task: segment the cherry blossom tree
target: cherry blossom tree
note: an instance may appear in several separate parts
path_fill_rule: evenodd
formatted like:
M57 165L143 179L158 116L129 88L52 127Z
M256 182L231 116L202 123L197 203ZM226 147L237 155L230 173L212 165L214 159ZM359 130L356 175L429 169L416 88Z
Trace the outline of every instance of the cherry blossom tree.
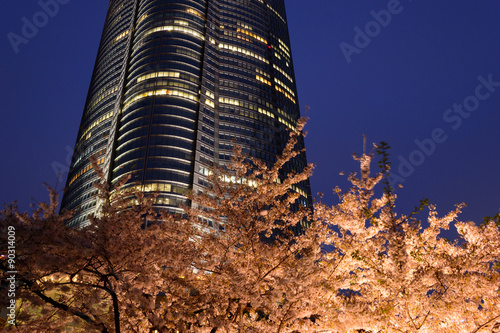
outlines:
M57 214L57 195L52 191L50 204L43 204L31 215L18 213L16 207L11 207L1 213L1 228L14 227L16 231L16 279L19 283L17 296L19 307L16 320L20 331L64 331L67 326L76 331L127 332L148 332L156 327L175 327L177 320L164 323L167 314L161 311L166 308L155 304L167 304L182 311L179 299L189 299L189 293L179 278L191 261L192 248L189 238L190 227L166 214L159 217L153 206L154 196L147 197L142 193L119 193L111 202L107 200L110 194L106 186L98 185L105 203L99 216L91 218L91 226L80 230L66 227L67 213ZM0 264L0 268L4 274L9 270L4 261ZM165 223L148 223L161 220Z
M154 205L156 194L125 189L126 178L113 190L103 183L96 184L103 207L86 228L72 229L64 225L70 213L57 214L57 195L51 191L49 204L42 203L32 214L19 213L15 205L8 206L0 215L2 233L10 227L16 230L17 326L8 329L24 332L60 332L69 330L77 332L332 332L495 332L500 324L500 275L499 270L500 236L496 218L489 218L482 225L457 220L463 205L440 217L435 207L424 201L412 213L401 215L396 214L396 196L388 181L390 166L386 143L376 146L380 170L371 172L375 155L367 153L354 157L360 163L360 173L348 176L353 188L344 192L337 188L338 204L330 206L317 202L312 209L299 204L297 186L311 175L312 165L300 173L285 173L286 165L303 152L296 149L305 121L301 120L296 131L292 132L285 150L272 166L244 155L239 148L235 149L232 163L214 168L208 180L211 185L204 192L189 194L193 203L181 217L157 210ZM442 236L442 231L455 227L460 238L450 242ZM0 274L6 275L10 268L4 258L0 263ZM428 210L426 219L420 217L423 210ZM0 243L2 254L7 246Z
M216 223L221 228L205 228L196 241L201 257L192 264L198 272L203 272L199 292L207 301L203 309L212 332L279 332L308 331L316 326L315 317L319 305L311 295L312 290L320 287L320 281L314 278L319 269L317 262L323 255L313 228L306 227L312 220L312 209L296 204L300 194L290 189L310 176L312 166L297 174L282 175L283 166L302 152L294 150L301 132L303 120L296 132L292 132L288 143L283 153L271 167L257 159L246 157L236 148L234 162L225 168L216 168L208 180L212 185L209 190L192 196L195 206L186 210L190 221L200 217L210 223Z
M434 206L430 205L427 219L423 222L417 219L417 213L427 205L425 201L410 214L398 216L395 211L396 196L388 181L387 145L381 144L378 151L382 156L382 171L370 176L370 167L373 157L369 155L355 156L362 168L358 179L354 173L349 178L353 185L352 189L346 193L339 192L339 204L331 208L319 203L315 208L316 218L328 225L321 237L322 242L333 245L336 249L331 254L324 273L335 278L326 277L325 281L333 292L329 296L335 305L342 304L330 324L333 331L344 332L356 330L374 332L491 332L500 322L500 276L497 264L500 253L500 243L499 230L493 221L480 225L469 222L461 222L456 219L463 205L458 205L456 209L443 217L439 217ZM441 236L441 231L449 229L453 222L460 237L452 243ZM374 197L374 186L381 182L385 183L384 193L378 197Z
M298 207L295 202L299 195L289 188L310 176L311 165L299 174L280 177L282 166L301 153L294 150L301 131L300 127L291 136L284 153L271 168L256 159L247 158L237 149L234 163L227 169L217 168L210 179L213 185L208 192L190 196L197 204L192 208L186 208L186 217L181 219L153 209L154 196L147 196L143 193L122 191L125 178L113 193L105 184L97 184L103 205L100 215L91 217L91 226L78 230L65 227L68 214L57 215L57 196L51 191L51 204L43 204L31 215L18 213L14 206L2 212L2 228L15 227L17 234L17 264L20 298L18 321L21 330L62 330L64 326L104 332L197 331L290 331L291 327L303 327L314 324L314 303L309 304L307 284L317 284L313 278L315 260L321 255L316 237L301 225L311 222L311 207ZM223 229L210 227L202 222L215 223ZM1 269L5 273L8 269L2 261ZM100 173L98 166L94 164L94 169Z

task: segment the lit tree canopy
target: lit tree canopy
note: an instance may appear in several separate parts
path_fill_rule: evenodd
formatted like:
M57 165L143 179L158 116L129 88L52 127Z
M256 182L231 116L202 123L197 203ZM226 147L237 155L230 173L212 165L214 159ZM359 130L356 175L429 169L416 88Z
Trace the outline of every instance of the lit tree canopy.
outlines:
M435 332L492 332L500 326L499 269L500 233L493 217L480 225L456 220L462 206L442 217L425 200L409 215L397 215L395 208L396 197L387 180L390 171L386 144L377 145L380 169L372 175L371 166L375 156L365 153L354 158L360 163L360 173L348 176L353 188L345 192L337 188L338 204L330 206L317 202L313 209L298 204L299 195L292 188L311 175L312 166L308 166L301 174L284 174L283 167L302 151L295 150L304 121L292 134L286 149L271 167L236 150L232 163L224 167L215 168L209 177L211 187L202 193L191 193L192 204L181 217L158 211L153 205L155 196L123 189L124 180L112 191L104 184L96 184L103 204L99 215L91 218L91 226L81 229L72 229L65 226L69 213L57 214L57 196L52 190L50 204L41 203L32 214L20 213L15 205L8 206L0 214L0 227L4 235L9 227L16 229L17 326L6 329L22 332L94 331L99 332ZM440 233L452 227L457 229L459 238L448 242ZM1 274L6 276L9 269L5 257L0 263ZM428 211L427 219L417 218L425 207ZM8 246L1 242L2 254ZM376 194L376 185L384 188Z

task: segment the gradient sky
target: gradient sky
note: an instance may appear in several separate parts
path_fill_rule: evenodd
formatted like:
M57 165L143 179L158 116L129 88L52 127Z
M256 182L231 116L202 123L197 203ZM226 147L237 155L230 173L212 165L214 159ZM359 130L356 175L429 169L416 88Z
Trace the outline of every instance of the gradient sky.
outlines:
M500 2L492 0L476 1L454 0L349 1L343 0L287 0L286 4L301 108L309 104L306 145L308 161L316 164L311 191L325 193L324 202L333 203L332 189L337 185L346 190L350 184L338 173L356 171L358 167L351 157L353 152L363 152L363 134L369 143L384 141L390 143L393 171L404 181L403 188L397 190L398 198L397 211L407 213L423 198L429 198L443 215L457 203L468 203L460 219L481 221L483 216L498 214L500 206L500 42ZM44 22L38 0L3 1L0 24L0 88L0 108L2 115L0 126L0 204L18 200L21 209L27 209L29 203L47 199L44 182L62 189L66 179L70 152L75 142L107 8L107 0L69 1ZM9 32L23 37L23 18L32 23L35 15L40 27L20 44L16 53L9 38ZM454 111L454 104L465 104L470 111Z

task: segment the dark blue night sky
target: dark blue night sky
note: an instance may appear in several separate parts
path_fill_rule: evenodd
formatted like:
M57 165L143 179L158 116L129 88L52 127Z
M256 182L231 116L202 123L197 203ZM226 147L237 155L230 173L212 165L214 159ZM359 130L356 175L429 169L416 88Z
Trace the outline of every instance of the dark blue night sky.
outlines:
M468 203L461 219L481 221L483 216L497 214L500 207L500 38L500 3L493 0L476 1L454 0L433 1L427 0L376 1L316 0L306 1L286 0L300 106L309 105L306 145L308 161L316 164L311 191L325 193L324 202L333 203L332 187L347 189L349 185L340 172L357 171L357 166L350 156L354 152L362 152L364 134L369 142L387 141L390 145L395 181L403 182L404 188L398 190L398 212L407 213L426 196L442 215L458 203ZM1 12L0 33L1 74L0 79L1 141L0 178L0 203L18 200L22 209L28 209L29 203L47 199L44 182L62 189L66 180L70 149L74 146L107 7L107 1L58 0L62 4L49 15L40 15L42 8L36 0L4 1ZM25 23L38 22L38 31L22 30ZM58 183L58 172L62 173Z

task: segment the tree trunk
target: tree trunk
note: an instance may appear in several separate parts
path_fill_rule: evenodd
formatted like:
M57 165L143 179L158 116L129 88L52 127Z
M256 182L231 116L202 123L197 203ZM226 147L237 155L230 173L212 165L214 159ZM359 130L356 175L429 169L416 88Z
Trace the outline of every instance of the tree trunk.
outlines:
M117 295L113 292L114 293L111 293L113 303L114 317L115 327L115 331L116 333L120 333L120 315L118 303L118 299Z

